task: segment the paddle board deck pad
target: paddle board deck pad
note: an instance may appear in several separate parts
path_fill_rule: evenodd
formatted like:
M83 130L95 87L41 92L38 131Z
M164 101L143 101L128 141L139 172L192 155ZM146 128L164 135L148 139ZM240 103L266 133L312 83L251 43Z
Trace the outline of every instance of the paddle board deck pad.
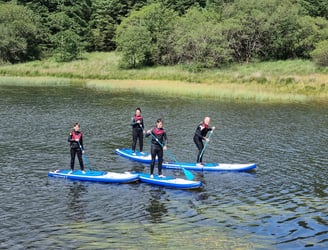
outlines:
M256 168L256 164L255 163L243 164L229 164L209 163L202 164L183 162L163 162L163 168L170 169L179 169L183 168L188 170L201 171L247 171Z
M151 157L150 153L145 152L143 153L137 150L135 151L135 155L131 148L122 148L120 149L116 149L115 152L117 154L127 158L131 160L132 160L143 163L151 163Z
M76 170L71 173L70 174L70 170L57 170L53 171L49 171L48 176L52 177L56 177L69 179L73 180L86 181L100 182L111 183L126 183L135 182L139 180L139 175L128 172L122 173L109 172L99 171L89 170L85 171L84 175L81 170Z
M163 177L159 177L158 175L154 175L152 179L150 175L151 174L141 173L137 173L139 176L139 180L142 182L149 184L178 189L194 189L199 188L203 185L200 181L196 181L186 180L181 178L167 177L169 176Z

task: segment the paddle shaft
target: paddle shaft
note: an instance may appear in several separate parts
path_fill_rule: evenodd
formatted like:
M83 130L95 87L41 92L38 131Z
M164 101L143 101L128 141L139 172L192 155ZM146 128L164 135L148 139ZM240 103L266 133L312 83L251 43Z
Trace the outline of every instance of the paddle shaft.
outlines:
M83 150L81 145L79 141L77 141L78 144L82 152L82 156L87 165L90 170L92 170L92 169L87 156L84 152L84 150Z
M206 148L210 138L212 135L214 130L213 128L210 132L210 134L207 141L206 141L204 146L199 157L199 159L201 159L203 154L204 154Z
M182 169L185 175L188 180L193 180L194 178L193 174L189 171L183 168ZM152 132L150 133L152 136L156 141L157 142L158 142L160 146L164 149L164 147L162 143L157 139L159 138L156 138L156 137ZM169 156L176 162L178 162L176 158L171 154L169 150L166 150Z

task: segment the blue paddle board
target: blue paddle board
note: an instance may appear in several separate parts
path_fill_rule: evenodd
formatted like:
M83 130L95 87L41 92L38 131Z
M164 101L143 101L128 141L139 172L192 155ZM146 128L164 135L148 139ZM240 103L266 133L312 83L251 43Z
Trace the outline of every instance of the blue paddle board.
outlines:
M149 184L166 187L170 188L183 189L193 189L200 188L203 184L199 181L195 181L187 180L180 178L176 178L167 176L163 177L159 177L158 175L154 175L153 178L149 174L145 173L137 173L139 176L139 180L142 182Z
M49 171L48 176L53 177L64 178L73 180L86 181L100 182L111 183L126 183L135 182L139 180L139 175L128 172L122 173L108 172L100 171L88 170L83 174L81 170L76 170L71 173L70 174L70 170L57 170L53 171Z
M188 170L199 171L247 171L256 168L256 164L255 163L241 164L229 164L209 163L202 164L183 162L163 162L163 168L170 169L179 169L183 168Z
M198 164L195 162L163 162L163 168L170 169L179 169L183 168L188 170L199 171L246 171L251 170L256 168L256 163L247 163L243 164L235 163L206 163L202 165ZM116 149L115 152L119 155L134 161L150 164L151 162L151 155L148 153L141 154L138 150L134 156L131 149L125 148L120 149Z
M143 155L140 151L136 150L135 153L129 148L124 148L120 149L116 149L115 152L117 154L124 157L129 159L135 161L143 163L150 163L151 161L151 157L150 153L144 152Z

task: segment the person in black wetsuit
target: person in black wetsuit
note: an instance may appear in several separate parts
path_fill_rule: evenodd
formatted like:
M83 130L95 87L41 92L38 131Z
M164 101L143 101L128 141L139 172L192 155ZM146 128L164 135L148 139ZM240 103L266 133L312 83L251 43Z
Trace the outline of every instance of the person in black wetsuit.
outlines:
M80 130L80 124L75 122L73 130L70 133L68 137L68 142L70 142L70 146L71 160L70 166L71 170L70 172L71 174L74 170L74 169L75 158L76 154L79 161L80 167L82 171L83 175L85 173L84 168L84 166L82 158L83 148L84 150L83 144L83 140L82 133Z
M215 127L209 128L210 121L210 117L205 117L203 121L197 126L193 139L194 143L195 143L197 148L198 148L197 162L198 164L202 164L203 150L204 147L203 140L208 141L210 140L206 137L206 136L208 132L215 129Z
M157 155L158 161L158 174L161 178L165 177L162 173L163 154L163 150L167 150L167 135L165 130L163 127L163 121L160 117L156 122L156 126L152 130L148 130L146 133L146 137L151 136L152 136L151 145L151 161L150 172L151 176L149 177L153 178L154 169L156 157Z
M140 151L143 155L143 135L144 125L143 118L141 114L141 110L139 107L135 109L135 114L132 118L131 124L132 128L132 140L133 138L132 145L132 149L134 156L135 154L135 153L137 141L139 138L139 145Z

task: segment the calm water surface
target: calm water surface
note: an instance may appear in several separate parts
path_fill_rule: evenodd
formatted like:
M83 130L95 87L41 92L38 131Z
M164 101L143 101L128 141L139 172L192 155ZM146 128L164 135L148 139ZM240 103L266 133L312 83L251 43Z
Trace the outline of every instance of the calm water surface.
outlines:
M271 104L239 103L144 96L125 93L117 94L76 87L14 87L0 86L0 167L0 249L315 249L328 249L328 151L328 104ZM204 183L203 189L191 191L161 188L140 183L130 184L109 184L77 182L47 177L48 170L68 168L70 158L67 137L73 123L79 120L84 136L85 149L93 169L120 172L135 170L149 172L149 166L129 161L114 154L114 149L122 147L129 147L131 143L131 130L129 123L134 110L138 106L142 107L146 128L151 128L157 118L163 116L169 139L169 149L179 161L195 161L196 149L192 141L193 131L206 114L212 117L212 124L217 127L203 157L207 162L236 163L256 162L258 167L255 171L247 173L211 172L195 173L197 179ZM166 170L164 174L185 177L178 171ZM146 150L150 146L145 142Z

